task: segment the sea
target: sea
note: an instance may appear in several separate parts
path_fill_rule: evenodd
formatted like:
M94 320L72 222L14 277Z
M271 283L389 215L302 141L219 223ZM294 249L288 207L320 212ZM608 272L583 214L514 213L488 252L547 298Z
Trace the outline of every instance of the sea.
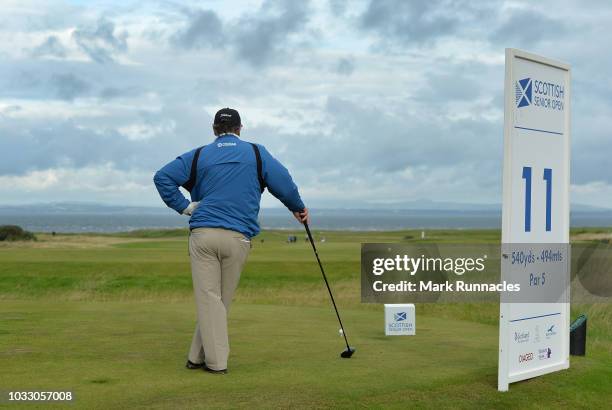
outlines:
M319 210L313 209L311 213L311 227L320 230L339 230L366 231L416 229L499 229L501 225L501 212L490 210L477 210L465 211L443 210L348 210L335 209ZM18 225L32 232L83 233L102 233L121 232L145 229L163 229L184 228L188 227L188 218L171 212L67 212L37 213L30 209L28 213L12 212L0 212L0 225ZM262 209L259 218L260 226L264 229L301 229L299 224L288 211L280 209ZM612 211L581 211L571 213L571 227L612 227Z

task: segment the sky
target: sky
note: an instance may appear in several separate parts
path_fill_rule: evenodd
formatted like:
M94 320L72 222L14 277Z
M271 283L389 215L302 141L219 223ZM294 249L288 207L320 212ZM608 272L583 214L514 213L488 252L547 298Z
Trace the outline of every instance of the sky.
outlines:
M262 144L290 170L307 206L344 208L394 206L411 201L436 201L485 204L501 202L503 118L504 48L519 48L569 63L572 68L572 202L612 208L612 137L612 56L610 52L612 5L609 1L504 1L444 1L330 0L308 1L273 0L207 1L65 1L1 0L0 5L0 204L85 201L105 204L162 206L151 180L155 171L177 156L214 139L210 125L217 109L228 106L241 111L244 139ZM262 206L280 206L279 202L266 193Z

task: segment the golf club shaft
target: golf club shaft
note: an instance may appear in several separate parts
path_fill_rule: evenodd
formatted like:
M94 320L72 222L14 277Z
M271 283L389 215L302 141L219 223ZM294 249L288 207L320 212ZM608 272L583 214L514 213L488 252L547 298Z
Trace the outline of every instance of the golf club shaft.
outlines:
M307 235L311 244L323 277L325 283L331 299L333 306L339 322L347 348L347 349L351 350L348 342L346 333L343 326L336 304L330 287L316 248L314 241L312 236L307 222L304 222L305 230L306 228Z

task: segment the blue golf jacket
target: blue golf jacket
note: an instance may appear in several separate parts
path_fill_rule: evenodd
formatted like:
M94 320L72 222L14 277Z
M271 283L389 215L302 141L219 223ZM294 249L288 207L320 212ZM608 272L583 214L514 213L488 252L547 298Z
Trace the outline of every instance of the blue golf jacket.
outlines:
M260 207L261 193L257 170L256 156L250 143L243 141L235 134L222 134L212 143L202 147L197 166L197 176L195 185L191 191L191 202L199 201L199 205L193 213L189 221L190 229L201 227L223 228L239 232L250 238L258 234L260 229L257 219ZM196 153L195 149L180 156L160 169L154 176L154 182L159 193L166 205L179 213L183 212L190 203L178 188L190 179L192 162ZM305 209L297 188L286 168L261 145L257 144L260 152L262 167L262 175L269 192L277 198L293 213Z

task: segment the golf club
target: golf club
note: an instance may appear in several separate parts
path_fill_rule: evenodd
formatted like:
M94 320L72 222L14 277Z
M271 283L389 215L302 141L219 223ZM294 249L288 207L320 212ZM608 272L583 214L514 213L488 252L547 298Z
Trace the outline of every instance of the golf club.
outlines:
M325 283L331 299L337 318L339 322L340 326L346 345L347 349L342 352L340 356L343 358L350 358L356 350L349 346L346 333L343 326L336 304L334 298L321 262L318 253L312 236L307 222L304 222L305 229L309 240L311 244L323 277Z

